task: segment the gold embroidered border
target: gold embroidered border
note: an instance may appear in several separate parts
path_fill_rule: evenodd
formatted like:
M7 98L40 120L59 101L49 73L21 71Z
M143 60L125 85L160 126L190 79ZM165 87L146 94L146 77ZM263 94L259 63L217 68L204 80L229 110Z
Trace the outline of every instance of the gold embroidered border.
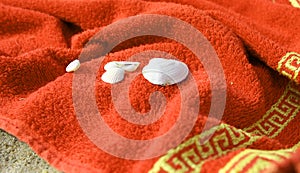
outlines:
M215 159L231 151L246 147L261 138L261 136L267 136L274 139L288 124L296 116L300 109L300 91L290 82L286 88L283 95L280 98L265 114L262 119L249 127L242 130L232 127L226 124L222 124L211 129L201 134L194 136L174 149L172 149L165 155L160 158L149 172L151 173L160 172L160 170L164 170L166 172L188 172L186 171L200 172L202 165L209 159ZM294 52L290 52L285 55L278 64L277 70L288 77L297 81L300 69L300 55ZM205 145L200 144L201 139L211 135L213 135ZM260 136L255 136L253 134L256 134ZM270 155L266 154L266 158Z
M219 157L231 151L251 145L254 142L262 137L252 135L240 130L226 124L221 124L221 125L214 127L207 131L191 138L174 149L172 149L165 155L160 158L149 172L152 173L160 172L161 170L172 173L175 172L188 172L186 171L200 172L201 168L205 161ZM211 135L213 136L206 143L201 145L200 141Z
M283 94L278 101L278 102L273 105L270 110L269 109L263 117L263 118L258 121L249 127L248 127L244 129L243 130L249 133L254 133L260 136L265 135L263 136L268 136L269 138L273 138L277 136L294 118L299 112L300 108L300 93L298 89L297 90L297 86L290 82L287 86Z
M292 6L296 8L300 8L300 1L296 0L289 0Z
M260 172L269 167L283 160L284 159L286 159L294 153L294 151L300 147L300 142L288 149L271 151L273 150L265 151L267 150L260 150L246 149L232 158L223 168L219 170L219 173L241 172ZM254 165L246 170L245 169L245 168L250 164ZM253 162L257 163L258 164L253 164Z
M295 52L289 52L283 57L282 58L278 63L278 65L277 70L282 74L292 80L298 83L300 83L300 78L299 74L300 68L300 54L299 54Z
M226 166L219 170L219 173L241 172L247 172L251 173L252 172L260 172L264 170L272 165L281 161L288 158L293 152L289 150L284 150L268 151L262 150L246 149L238 154L226 164ZM250 164L254 166L249 166Z

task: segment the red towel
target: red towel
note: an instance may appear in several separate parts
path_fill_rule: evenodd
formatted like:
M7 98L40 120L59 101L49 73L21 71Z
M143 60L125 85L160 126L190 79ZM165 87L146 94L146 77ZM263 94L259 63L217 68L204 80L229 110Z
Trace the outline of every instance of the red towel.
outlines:
M42 157L59 170L66 172L234 172L274 172L296 167L299 155L295 151L300 145L300 88L298 84L300 80L300 0L257 0L249 1L227 0L152 0L76 0L33 0L29 1L9 0L0 0L0 127L27 143ZM190 72L187 80L177 85L161 86L151 84L142 76L141 71L152 57L175 58L187 64ZM113 85L105 83L101 80L101 75L105 72L103 68L106 63L115 60L132 60L142 62L136 72L126 73L124 81ZM78 59L83 63L76 73L66 73L65 68L74 59ZM136 123L147 118L154 121L145 125ZM160 91L160 95L150 95L156 91ZM125 119L132 118L132 123Z

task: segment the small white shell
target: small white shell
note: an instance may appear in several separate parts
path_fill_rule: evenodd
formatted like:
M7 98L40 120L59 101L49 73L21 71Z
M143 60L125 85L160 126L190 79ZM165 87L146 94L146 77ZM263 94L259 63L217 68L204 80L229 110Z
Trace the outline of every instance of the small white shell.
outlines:
M73 61L66 67L66 72L73 72L77 70L80 66L80 61L77 59Z
M186 64L177 60L160 58L154 58L150 60L149 64L144 67L142 71L142 73L145 79L147 79L150 83L158 85L170 85L178 83L182 81L188 76L189 70Z
M138 67L140 63L138 62L121 61L120 61L114 61L107 63L104 67L105 70L108 70L112 68L121 68L126 71L131 72L135 71Z
M119 82L123 80L125 75L125 71L123 69L119 68L111 68L107 70L101 77L102 80L107 83L114 84Z

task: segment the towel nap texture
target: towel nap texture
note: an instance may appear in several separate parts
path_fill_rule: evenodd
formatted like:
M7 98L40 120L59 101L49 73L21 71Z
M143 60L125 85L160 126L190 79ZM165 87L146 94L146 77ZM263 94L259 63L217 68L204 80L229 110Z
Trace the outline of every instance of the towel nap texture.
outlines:
M300 80L300 0L254 0L250 1L228 0L87 0L58 0L54 1L44 0L21 1L17 0L0 0L0 127L27 143L42 157L59 170L66 172L216 172L230 172L299 171L299 153L295 152L300 146L300 88L298 84ZM177 19L201 32L214 49L221 66L211 66L207 70L203 61L212 63L213 57L199 57L187 46L177 40L149 34L152 24L159 28L155 16L163 16L168 19ZM175 57L188 65L190 71L189 78L178 85L164 86L153 85L143 78L141 70L151 58L165 55L160 52L168 53L165 58ZM93 112L93 105L97 107L98 115L114 133L132 141L145 141L158 138L170 131L182 114L183 122L193 120L192 114L197 114L195 124L179 124L178 129L192 128L184 139L177 144L182 135L178 131L164 140L165 147L177 145L155 157L143 158L151 153L162 151L166 148L155 143L140 148L130 143L115 141L107 135L103 125L96 130L97 125L90 116ZM128 60L133 56L142 63L136 72L125 76L125 80L114 86L103 82L100 77L105 71L103 67L105 63L115 60ZM159 114L151 111L155 106L164 108L158 120L146 125L141 125L128 121L120 116L117 106L126 112L129 104L137 113L137 117L150 112L150 116ZM184 27L179 31L174 29L183 26L161 26L161 33L172 33L174 37L189 41L194 40L192 31ZM109 50L110 42L135 33L131 31L146 33L142 36L128 39ZM65 68L71 61L79 58L82 62L81 68L75 73L66 73ZM151 93L159 90L165 97L165 101L157 99L160 104L151 105L149 100ZM98 139L112 151L123 151L122 156L106 151L94 142ZM225 111L221 112L222 116L210 114L211 110L220 110L225 100ZM221 70L217 67L223 67L225 85L217 77ZM99 36L104 42L92 41L100 31L106 34ZM211 49L200 44L198 49L204 54ZM214 90L218 93L226 92L226 97L213 97ZM98 135L91 138L88 131L96 131ZM130 80L130 75L132 80L128 86L122 85ZM94 77L92 70L97 66ZM129 146L128 151L121 150ZM104 61L99 65L99 59ZM88 102L94 99L94 103ZM118 104L114 104L114 98Z

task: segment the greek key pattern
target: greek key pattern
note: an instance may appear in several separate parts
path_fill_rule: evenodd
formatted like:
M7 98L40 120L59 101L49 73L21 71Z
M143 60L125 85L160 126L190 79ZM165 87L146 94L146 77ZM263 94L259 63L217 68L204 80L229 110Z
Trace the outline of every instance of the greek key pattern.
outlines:
M226 166L219 170L219 173L243 172L246 173L259 172L263 171L272 166L274 166L280 162L281 161L288 158L292 155L293 151L289 149L285 150L267 151L261 150L245 149L245 150L241 152L238 154L226 164Z
M300 83L300 78L299 74L300 68L300 54L293 52L289 52L279 61L277 69L280 73L294 81L298 83Z
M233 127L226 124L220 124L222 125L216 126L205 132L195 136L191 138L177 147L171 150L165 155L160 158L149 172L151 173L162 172L171 172L169 173L178 172L200 172L202 165L208 160L216 158L221 156L231 151L251 145L254 142L261 138L261 137L249 134L239 129ZM209 138L207 142L203 144L199 142L205 140Z
M238 172L260 172L267 168L272 167L270 166L275 166L275 164L291 156L300 146L300 142L299 142L292 147L288 149L278 150L273 151L269 150L269 151L260 150L246 149L235 156L226 164L226 166L219 170L219 173Z
M291 5L296 8L300 8L300 1L298 0L290 0Z
M285 92L284 90L284 93L278 101L278 102L273 105L270 110L269 109L263 117L263 118L258 121L254 124L247 128L243 129L245 131L249 133L254 133L260 136L268 136L269 138L273 138L277 136L294 118L298 113L300 109L300 93L296 85L291 82L287 85Z
M298 113L300 109L300 92L296 85L291 81L287 86L283 94L280 98L266 113L261 119L252 125L242 130L241 129L237 129L226 124L222 124L211 129L201 134L195 136L191 138L177 147L171 150L157 161L149 172L151 173L162 172L200 172L203 164L211 159L217 158L227 153L250 145L254 142L258 140L263 136L267 136L270 138L276 137L294 118ZM300 55L294 52L290 52L285 55L278 64L279 64L277 70L297 82L300 69ZM245 160L244 164L252 161L256 159L262 161L269 157L270 153L263 153L265 157L258 158L252 153L247 155L248 159ZM210 135L211 137L204 145L199 142L209 137ZM283 158L283 156L276 156L276 158ZM253 168L257 170L261 168Z

